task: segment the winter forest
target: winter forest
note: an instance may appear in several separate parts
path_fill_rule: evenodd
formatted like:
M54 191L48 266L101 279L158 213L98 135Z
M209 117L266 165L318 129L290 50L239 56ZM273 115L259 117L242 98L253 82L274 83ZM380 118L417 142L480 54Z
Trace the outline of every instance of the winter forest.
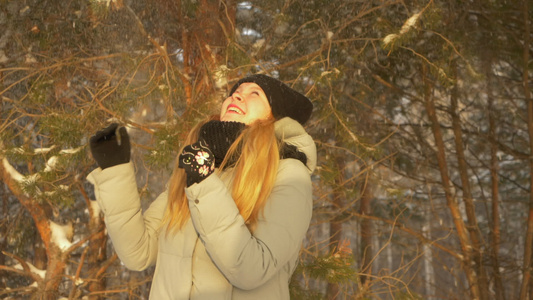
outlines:
M241 76L258 72L270 75L305 93L314 103L313 115L306 125L318 148L318 168L313 175L314 215L300 254L300 263L290 283L291 299L525 299L533 298L533 178L533 4L528 0L273 0L269 1L199 0L0 0L0 299L147 299L154 269L134 273L122 266L105 231L104 219L86 177L96 166L88 147L88 138L113 121L126 126L132 140L132 155L144 209L165 188L186 133L200 120L217 112L229 89Z

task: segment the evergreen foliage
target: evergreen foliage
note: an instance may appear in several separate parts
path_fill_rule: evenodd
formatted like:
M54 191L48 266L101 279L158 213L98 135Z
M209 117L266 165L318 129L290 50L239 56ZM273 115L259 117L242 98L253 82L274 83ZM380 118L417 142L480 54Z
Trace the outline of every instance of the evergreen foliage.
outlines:
M139 273L126 271L113 254L92 189L84 178L96 166L87 148L90 136L113 121L126 126L133 142L133 156L144 209L165 187L177 153L191 127L216 111L234 81L246 74L260 72L275 76L309 96L314 105L313 117L306 126L318 145L318 167L314 174L314 214L299 265L290 283L293 299L441 299L517 299L533 284L527 279L531 268L523 265L530 245L525 242L531 197L531 140L530 85L531 37L527 35L533 13L533 6L527 0L454 2L436 0L407 2L343 0L247 1L133 1L113 0L67 1L0 1L0 175L2 179L0 214L0 297L70 298L147 297L152 269ZM73 225L72 250L54 253L47 224ZM25 262L48 272L46 279L15 266Z

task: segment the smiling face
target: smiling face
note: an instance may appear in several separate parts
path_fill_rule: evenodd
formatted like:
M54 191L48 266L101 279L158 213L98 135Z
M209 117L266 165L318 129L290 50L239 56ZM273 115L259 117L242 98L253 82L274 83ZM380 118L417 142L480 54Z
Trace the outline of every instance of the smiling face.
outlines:
M251 83L243 83L236 89L234 93L225 100L222 105L220 116L220 121L234 121L243 123L248 125L257 120L265 120L272 117L272 112L266 95L259 85L249 82Z

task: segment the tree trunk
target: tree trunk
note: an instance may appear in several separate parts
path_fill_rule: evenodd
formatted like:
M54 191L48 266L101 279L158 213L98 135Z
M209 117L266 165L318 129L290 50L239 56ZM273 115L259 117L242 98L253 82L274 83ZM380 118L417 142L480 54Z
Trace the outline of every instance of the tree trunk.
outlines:
M458 170L461 177L463 201L464 202L468 225L467 227L473 247L472 252L472 257L478 278L479 282L480 299L490 299L488 294L489 288L488 279L483 260L483 252L482 239L477 222L474 200L471 191L468 172L468 166L466 162L460 117L458 113L458 87L456 84L451 91L451 103L450 112L452 119L452 126L454 134L455 146L458 165ZM454 70L456 75L457 76L456 70Z
M35 233L33 246L34 254L33 261L33 265L37 268L42 270L46 269L47 265L46 249L38 233Z
M107 237L106 232L104 229L105 224L98 205L95 201L90 200L84 190L83 194L86 199L88 206L90 220L89 221L89 235L96 235L89 242L88 259L89 273L93 279L89 286L89 291L92 292L105 291L106 287L105 277L100 277L98 272L107 259ZM91 300L97 300L101 299L101 296L97 295L92 295L88 298Z
M361 267L361 273L366 274L361 276L360 280L362 285L368 284L368 282L372 273L372 268L371 264L373 256L372 245L372 223L370 219L362 219L360 223L361 243L360 247L362 256ZM361 189L362 193L360 203L360 214L365 215L371 215L371 203L373 196L373 194L370 182L370 177L362 185Z
M194 18L188 17L182 10L183 4L178 4L179 10L177 14L179 22L182 28L181 41L183 52L183 72L184 76L181 77L185 91L188 106L198 99L205 99L202 97L211 95L214 88L211 81L211 72L217 70L220 63L226 59L225 54L228 44L233 38L235 22L236 8L236 3L232 0L221 1L207 0L201 0Z
M55 244L51 242L51 234L50 221L45 210L38 202L32 199L22 191L17 181L12 176L13 168L5 158L0 157L2 161L0 165L0 177L14 195L31 215L33 219L38 232L43 242L47 258L47 264L46 275L41 286L38 286L38 293L37 297L41 299L57 299L59 285L63 277L66 264L66 259L59 248Z
M58 299L59 291L59 286L62 281L65 272L66 262L66 258L63 254L61 250L55 245L51 243L51 248L47 252L49 253L45 279L44 282L44 290L42 290L40 298L52 300Z
M106 231L101 229L101 224L90 224L90 234L96 233L95 237L89 243L88 261L87 261L89 268L89 274L96 277L93 277L93 281L89 284L89 291L91 292L106 291L106 284L105 277L98 277L98 271L103 263L107 260L107 252L106 248L107 240L107 236L105 232ZM103 299L98 295L92 295L88 298L91 300L96 300ZM101 216L97 218L101 220Z
M492 210L491 225L491 259L493 267L496 299L501 300L505 300L505 291L501 276L499 259L500 237L500 216L499 208L500 204L499 195L499 163L497 155L498 147L496 143L491 141L490 144L491 164L490 168L491 176L491 189L492 199L491 206ZM496 121L495 121L492 95L490 82L487 86L487 92L489 96L488 103L488 112L490 136L496 138Z
M335 211L342 211L344 201L343 200L344 196L341 190L335 187L343 186L342 185L345 179L345 172L344 172L346 165L343 157L337 156L335 162L336 160L336 166L339 172L335 180L335 185L333 195L333 206ZM329 237L329 245L330 253L332 253L340 244L342 233L342 223L337 217L333 217L330 221ZM327 286L326 298L330 300L337 299L340 292L339 286L337 283L333 283L329 282Z
M6 251L7 244L8 222L8 194L7 196L5 185L2 184L0 194L2 201L2 215L1 219L2 226L0 226L0 266L6 264L6 260L3 251ZM0 289L6 289L5 279L7 278L6 274L7 272L0 270Z
M523 276L520 294L520 299L527 299L531 283L532 262L533 248L533 100L530 93L529 86L529 73L530 29L530 21L528 13L528 0L523 0L523 8L524 32L523 71L523 81L524 97L527 104L527 120L529 139L529 149L530 153L529 160L530 180L529 203L529 211L524 251Z
M460 212L459 206L451 190L449 174L446 158L445 147L440 126L436 112L434 100L431 94L431 86L424 74L425 88L425 103L428 116L431 124L437 150L436 154L444 192L448 208L450 211L458 236L463 257L462 265L469 285L471 295L473 299L480 299L480 293L477 275L472 267L472 246L469 240L468 233Z
M435 294L435 275L433 265L433 257L430 245L427 243L423 243L424 268L425 288L425 293L428 300L434 299L433 295ZM433 219L431 217L431 211L430 205L426 205L424 209L424 221L425 223L422 228L422 233L427 239L431 240L431 227L433 223Z
M104 277L100 275L100 271L107 259L107 238L103 216L100 212L100 208L97 202L90 199L82 185L78 183L78 188L86 202L89 214L89 220L88 227L90 236L94 236L89 242L89 248L87 256L87 262L89 270L89 277L91 278L91 282L89 285L89 291L92 293L106 290L106 282ZM102 295L94 294L89 296L89 300L97 300L102 299Z

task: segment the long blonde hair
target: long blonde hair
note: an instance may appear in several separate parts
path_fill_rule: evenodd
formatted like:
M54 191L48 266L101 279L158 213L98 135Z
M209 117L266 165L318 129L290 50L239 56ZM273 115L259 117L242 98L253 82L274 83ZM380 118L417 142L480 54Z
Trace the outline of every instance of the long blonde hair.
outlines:
M222 172L227 167L228 161L235 161L232 184L230 188L232 196L240 212L248 227L253 231L262 210L274 186L280 158L279 153L279 146L274 131L274 118L264 121L257 121L246 127L237 138L230 148L218 171ZM170 180L168 201L162 225L167 227L167 233L177 231L183 227L190 217L188 202L185 194L186 176L184 169L178 167L179 161L176 161L173 173ZM196 142L201 127L207 120L192 129L185 142L185 146ZM216 119L216 116L209 119Z

